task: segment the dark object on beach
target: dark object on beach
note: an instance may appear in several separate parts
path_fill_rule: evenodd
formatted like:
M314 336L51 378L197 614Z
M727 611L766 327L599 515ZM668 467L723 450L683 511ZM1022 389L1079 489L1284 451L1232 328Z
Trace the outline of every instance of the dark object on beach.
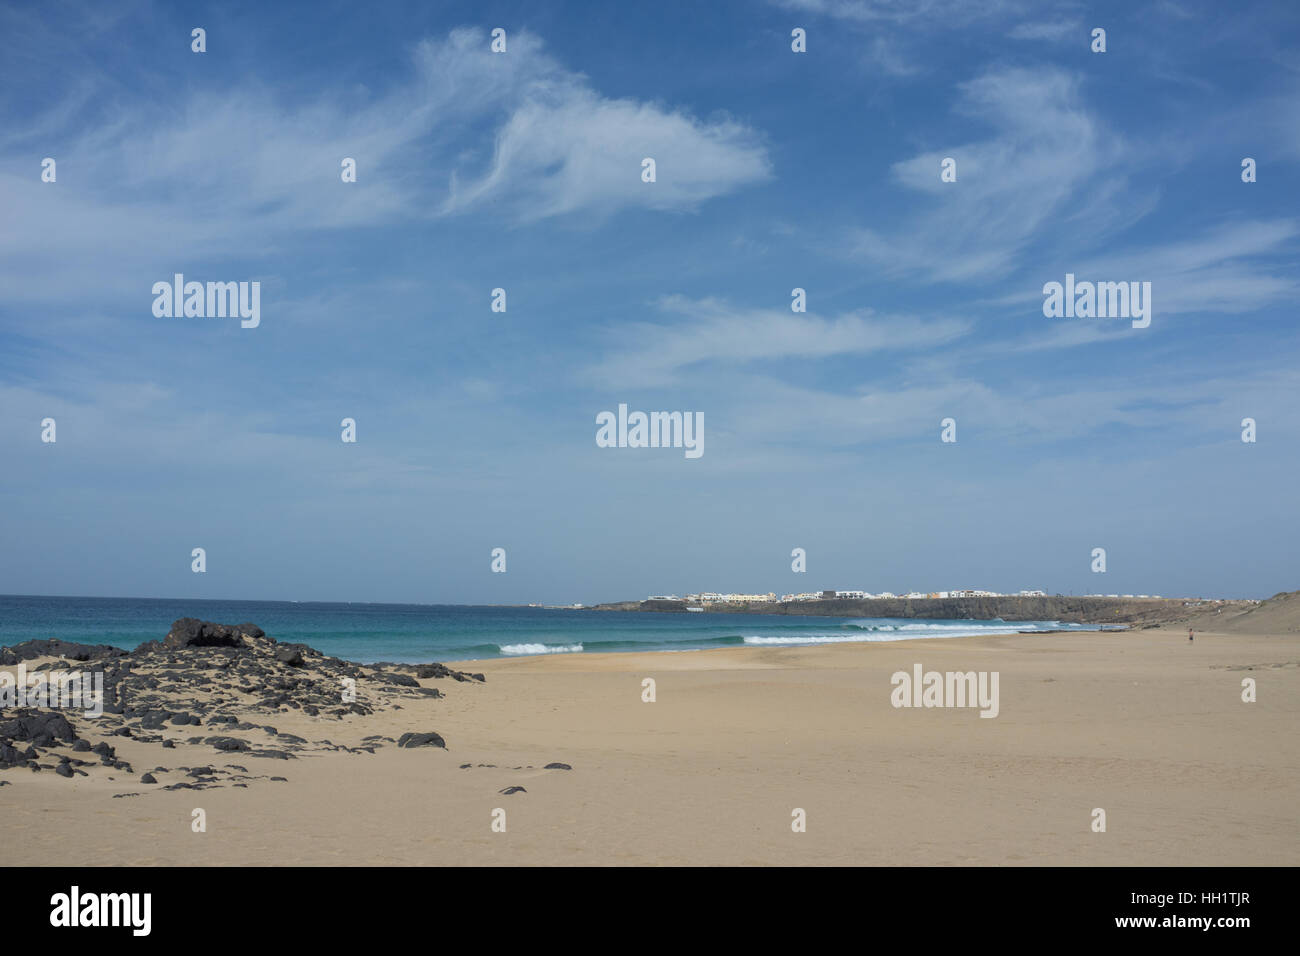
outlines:
M146 730L161 730L164 724L171 716L168 711L160 709L147 711L140 719L140 728Z
M23 660L29 660L44 656L62 657L73 661L86 661L127 656L127 651L108 645L89 645L55 639L31 640L10 647L0 648L0 666L13 666Z
M402 735L397 744L399 748L405 748L425 746L432 746L442 748L446 747L445 741L438 733L407 733Z
M147 772L140 777L140 782L144 784L156 784L157 780L152 773Z
M1193 632L1190 628L1189 630L1189 634L1188 638L1189 642L1194 640L1193 639Z
M12 766L20 766L24 764L27 758L16 749L4 742L0 742L0 768L4 768Z
M232 627L212 622L207 622L192 618L184 618L175 620L162 645L170 649L181 649L195 647L240 647L243 643L242 638L243 628L251 628L261 635L261 631L253 625L247 624Z
M572 766L561 762L552 762L545 765L544 769L566 770L572 770Z
M250 750L250 746L247 741L237 738L224 736L208 737L205 742L211 745L216 749L224 752L245 751Z
M521 792L527 793L526 789L520 786L512 786L503 789L498 792L504 795L509 795Z
M464 682L472 679L483 683L485 679L482 674L473 674L452 670L439 662L416 666L416 678L421 679L435 678L440 679L450 677L459 682Z
M56 766L55 771L58 775L69 778L73 777L73 770L69 763L65 762L61 762Z
M275 658L282 663L286 664L291 667L301 667L305 664L301 649L292 645L284 645L276 649L275 654Z
M45 712L23 708L10 712L15 715L8 719L0 719L0 737L15 742L28 742L36 746L48 747L56 740L71 744L76 738L72 726L60 712Z

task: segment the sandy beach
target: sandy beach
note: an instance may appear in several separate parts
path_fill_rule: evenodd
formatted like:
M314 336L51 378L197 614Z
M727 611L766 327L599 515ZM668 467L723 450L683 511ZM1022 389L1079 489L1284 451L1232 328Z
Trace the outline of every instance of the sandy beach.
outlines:
M489 864L898 865L1294 865L1300 862L1300 743L1300 635L1196 634L1173 628L1130 632L991 637L669 653L572 654L455 664L485 674L486 683L423 680L446 694L339 720L296 712L276 715L278 733L354 747L370 736L437 731L447 749L380 747L373 752L311 751L290 760L257 760L186 742L195 728L165 727L174 749L117 736L109 739L136 775L100 768L71 780L14 767L0 775L0 841L6 864L69 865ZM920 663L926 670L999 672L1000 714L987 720L972 708L894 708L890 675ZM203 791L160 789L188 778L181 768L232 766L248 771ZM1257 702L1242 702L1242 678L1257 681ZM791 831L794 808L806 811L806 832ZM1092 832L1094 808L1106 810L1106 832ZM193 809L203 808L207 832L191 831ZM141 785L138 774L160 766L157 786ZM644 679L655 680L655 702L642 701ZM505 833L491 829L496 809L505 810ZM79 732L94 741L94 727L74 716ZM541 769L555 761L573 769Z

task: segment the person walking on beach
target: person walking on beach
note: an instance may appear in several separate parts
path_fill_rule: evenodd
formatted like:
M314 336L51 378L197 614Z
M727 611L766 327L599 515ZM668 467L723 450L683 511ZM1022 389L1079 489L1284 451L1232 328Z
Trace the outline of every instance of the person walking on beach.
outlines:
M1189 628L1189 642L1193 641L1193 632L1191 628Z

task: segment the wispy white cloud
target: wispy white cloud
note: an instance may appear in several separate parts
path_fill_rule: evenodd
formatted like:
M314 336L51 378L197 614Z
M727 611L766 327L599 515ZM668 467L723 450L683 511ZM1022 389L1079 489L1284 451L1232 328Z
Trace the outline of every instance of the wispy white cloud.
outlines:
M969 2L965 0L772 0L775 5L791 10L862 23L888 23L897 24L940 23L950 25L960 25L982 20L1003 17L1024 10L1027 4L1024 0L989 0L985 2Z
M1293 219L1232 221L1201 231L1198 235L1166 242L1122 245L1105 254L1081 257L1065 265L1059 274L1040 274L1013 292L974 303L978 308L1022 307L1025 314L1036 315L1043 300L1041 282L1061 281L1065 271L1072 272L1082 281L1151 281L1154 307L1160 316L1207 312L1241 314L1292 301L1300 294L1300 280L1294 276L1295 241L1300 234L1300 223ZM1071 323L1068 331L1063 328L1015 348L1041 349L1082 345L1128 333L1121 329Z
M663 311L676 318L662 323L642 322L618 325L617 338L635 345L620 347L589 370L588 378L602 385L636 387L674 383L682 370L705 363L738 366L769 359L822 359L842 355L862 355L883 351L928 348L954 341L967 333L969 326L963 321L948 319L925 321L905 316L879 315L867 309L830 318L778 309L759 310L738 308L717 299L694 300L675 295L662 300Z
M517 39L510 55L532 60L532 68L518 77L518 85L509 91L512 112L497 132L491 162L481 175L463 177L455 171L444 211L458 213L493 200L505 203L526 221L583 210L603 217L628 207L672 210L689 209L710 198L769 177L770 164L758 133L733 119L715 118L708 122L658 104L601 96L580 75L564 73L541 52L539 45L525 37L522 52ZM642 161L647 157L656 160L656 182L642 182ZM474 57L490 55L458 48L458 56Z
M977 24L985 28L991 22L1013 19L1023 14L1027 6L1026 0L991 0L979 4L960 0L768 0L774 5L792 13L827 19L863 36L862 64L886 77L897 78L915 76L935 68L933 50L922 46L932 34L965 29Z
M933 198L931 206L893 229L862 228L848 237L849 252L873 262L892 275L915 273L946 281L984 280L1005 274L1017 263L1020 253L1042 230L1077 212L1070 202L1086 183L1092 188L1094 206L1087 217L1114 224L1108 210L1124 206L1123 183L1104 181L1125 151L1124 143L1084 106L1076 78L1058 69L998 68L961 85L957 110L994 128L992 137L981 141L947 146L895 163L891 170L897 182ZM940 162L948 156L957 162L957 182L940 181Z
M770 175L770 162L760 134L734 118L703 119L659 103L604 97L583 75L568 70L544 50L541 40L523 31L511 36L508 54L492 54L484 31L458 28L444 39L418 43L405 79L380 96L330 89L308 104L287 102L251 81L227 91L186 94L162 110L122 100L86 129L71 129L85 98L82 90L23 129L10 125L0 142L9 171L0 176L7 223L0 244L9 266L0 271L0 287L17 291L32 284L32 269L57 258L63 270L78 256L94 259L135 260L186 250L218 254L223 250L264 251L290 231L366 226L434 218L481 209L521 222L582 212L603 217L624 209L684 210ZM57 134L73 143L58 153L58 184L41 184L32 145ZM343 157L357 160L358 183L346 187L339 180ZM657 183L641 182L641 160L648 155L658 161Z
M1019 40L1061 42L1074 35L1078 35L1081 43L1086 39L1087 33L1080 20L1068 20L1038 21L1021 23L1007 34L1010 38Z
M1092 276L1152 282L1154 309L1161 315L1201 312L1238 314L1294 300L1300 288L1294 269L1294 241L1300 233L1300 223L1292 219L1239 221L1219 226L1193 238L1106 254L1083 261L1076 270L1081 278Z

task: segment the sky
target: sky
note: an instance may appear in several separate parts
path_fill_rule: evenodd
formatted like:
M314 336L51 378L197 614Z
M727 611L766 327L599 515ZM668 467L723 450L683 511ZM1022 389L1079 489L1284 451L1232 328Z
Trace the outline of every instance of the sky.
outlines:
M314 3L0 4L0 593L436 603L587 603L693 591L1041 589L1051 592L1259 598L1300 587L1300 350L1295 302L1300 285L1300 8L1290 2L1045 3L1028 0L749 0L634 3ZM245 329L237 318L155 316L153 286L178 274L199 282L260 282L260 325ZM1151 320L1044 316L1044 284L1077 280L1151 282ZM596 416L619 408L702 414L704 450L599 446ZM805 549L807 572L792 571L792 549ZM506 572L492 572L492 549L505 549Z

